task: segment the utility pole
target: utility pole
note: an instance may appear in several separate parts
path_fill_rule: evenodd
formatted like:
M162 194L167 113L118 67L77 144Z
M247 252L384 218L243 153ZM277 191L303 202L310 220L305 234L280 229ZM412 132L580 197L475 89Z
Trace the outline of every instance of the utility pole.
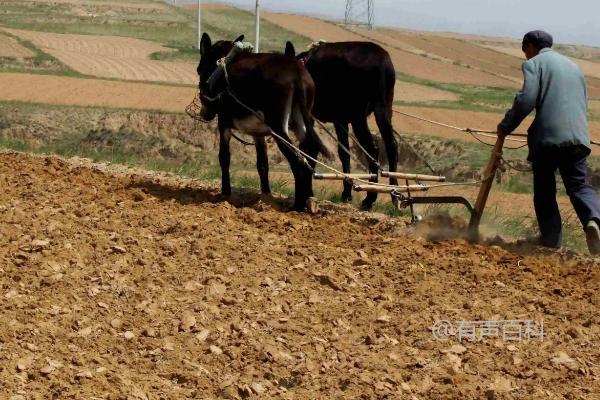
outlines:
M198 6L197 13L197 49L200 50L202 33L201 26L201 0L197 0L197 8Z
M260 0L256 0L255 13L255 52L259 54L260 36Z

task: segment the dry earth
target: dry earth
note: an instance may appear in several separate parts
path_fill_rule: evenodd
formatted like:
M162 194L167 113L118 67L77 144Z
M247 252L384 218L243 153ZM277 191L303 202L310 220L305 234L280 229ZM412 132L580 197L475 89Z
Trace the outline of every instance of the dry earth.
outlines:
M203 11L204 9L211 10L225 10L232 9L233 7L227 4L219 3L202 3L201 7L202 7ZM182 7L194 9L197 9L197 4L183 4Z
M513 57L508 56L499 53L468 42L456 39L448 38L430 33L411 33L399 30L386 29L381 32L381 41L392 44L397 40L423 52L443 58L451 62L455 62L465 66L470 66L477 69L505 77L518 83L522 83L521 62Z
M25 0L25 2L34 3L66 4L98 6L103 6L121 8L128 8L142 10L164 10L166 6L157 2L132 2L124 1L120 2L97 0L98 1L90 0Z
M585 75L596 78L600 78L600 63L595 62L581 59L572 58L570 59L580 66ZM504 53L511 56L519 58L522 62L524 59L522 51L518 48L514 47L492 46L485 45L485 47L498 52Z
M90 106L155 110L174 112L183 112L185 108L196 95L197 89L184 87L175 87L160 85L103 80L14 73L0 73L0 96L1 100L28 102L57 105Z
M192 84L197 83L196 65L192 63L159 61L149 59L150 54L157 52L171 51L171 49L152 42L138 39L113 36L102 36L67 34L61 34L10 29L4 29L9 33L31 42L39 48L55 57L74 70L87 75L128 80L166 82Z
M0 99L4 101L15 101L59 105L88 106L164 111L182 113L196 94L196 88L176 87L139 83L115 82L111 81L16 73L0 73ZM419 107L407 107L395 106L396 109L423 117L464 127L487 129L494 129L502 117L502 114ZM394 125L401 133L416 134L428 134L440 137L476 142L470 135L450 129L436 126L394 113ZM592 138L600 141L600 122L591 121L590 125ZM593 150L594 154L600 154L600 149L596 146ZM527 126L528 119L523 126Z
M459 99L459 96L451 92L413 83L400 81L396 81L394 99L395 101L414 102L450 101L455 101Z
M4 398L105 398L116 399L261 398L560 399L597 399L600 393L599 347L600 270L596 261L563 253L527 254L495 247L473 246L459 240L432 242L404 235L403 222L350 211L325 211L315 216L280 212L282 202L264 203L252 193L238 193L230 203L221 201L213 189L200 183L93 165L85 161L5 153L1 155L0 174L5 189L0 193L0 292L0 308L4 322L0 329L0 392ZM545 341L505 342L490 337L475 342L441 341L433 338L430 326L440 321L523 319L545 322Z
M411 107L395 106L394 108L404 112L436 121L442 122L463 128L493 130L501 120L503 116L502 114L470 111L461 111L437 108ZM448 128L435 126L429 123L394 113L394 125L401 133L417 134L428 133L435 136L446 138L476 142L477 140L473 138L468 134ZM590 136L593 140L600 141L600 122L590 121ZM525 133L527 128L533 120L530 116L521 125L518 131ZM593 150L593 154L600 155L600 146L594 146ZM506 143L511 146L518 146L523 143ZM488 143L490 139L485 139Z
M413 76L438 82L444 82L491 86L514 86L513 82L489 74L484 72L471 69L419 55L403 50L401 46L395 47L383 46L389 51L397 71ZM328 22L314 18L304 16L272 13L264 13L263 17L270 22L274 23L294 32L315 40L342 41L365 40L365 36L356 32L352 32Z
M33 56L33 52L25 47L19 44L14 38L4 35L0 33L0 57L9 57L13 58L20 59Z
M573 58L570 59L580 66L587 78L588 90L589 96L593 98L600 98L600 64L592 61ZM513 62L523 63L524 59L522 51L518 47L510 46L492 45L484 44L482 47L501 53L515 57ZM522 83L522 76L521 81Z

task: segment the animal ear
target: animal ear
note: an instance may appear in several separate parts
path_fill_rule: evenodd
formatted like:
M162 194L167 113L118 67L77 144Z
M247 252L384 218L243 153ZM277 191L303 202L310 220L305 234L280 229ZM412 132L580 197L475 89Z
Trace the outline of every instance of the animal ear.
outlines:
M201 40L200 47L200 53L202 56L209 52L212 46L212 43L210 37L207 33L203 33Z
M239 42L243 42L243 41L245 37L244 35L240 35L237 39L234 40L234 43Z
M296 53L294 45L289 41L287 41L286 44L285 51L284 55L295 57Z

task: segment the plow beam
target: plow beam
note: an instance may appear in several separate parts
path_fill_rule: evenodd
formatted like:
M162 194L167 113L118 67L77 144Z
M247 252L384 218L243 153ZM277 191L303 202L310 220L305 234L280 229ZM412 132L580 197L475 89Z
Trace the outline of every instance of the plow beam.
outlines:
M423 192L429 190L431 187L422 185L398 186L390 186L368 185L355 185L353 190L360 192L386 193L403 192L401 193L412 192Z
M378 178L377 174L348 174L326 173L314 173L313 178L319 180L337 180L356 179L369 180Z
M441 182L445 182L447 177L442 176L426 175L397 172L382 171L381 175L384 177L395 178L414 181L422 181Z

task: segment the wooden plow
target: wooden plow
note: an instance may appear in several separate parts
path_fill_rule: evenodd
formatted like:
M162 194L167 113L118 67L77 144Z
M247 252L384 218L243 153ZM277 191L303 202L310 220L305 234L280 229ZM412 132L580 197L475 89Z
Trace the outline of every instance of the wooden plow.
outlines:
M414 212L414 204L459 204L465 206L471 215L469 226L469 236L472 241L479 241L479 227L496 172L502 161L502 152L505 140L526 141L522 139L507 139L503 136L498 136L492 151L491 157L486 168L477 199L474 206L464 196L413 196L413 193L424 192L437 187L446 186L471 185L480 182L466 183L446 183L446 178L442 176L382 171L381 176L385 178L394 178L404 180L406 185L392 185L380 184L374 181L378 178L378 174L346 174L326 164L311 156L278 134L269 127L270 134L294 151L309 166L308 160L320 165L333 173L314 173L314 178L324 180L342 180L351 183L355 191L385 193L392 195L397 201L393 202L400 208L410 208L413 223L418 220ZM233 48L227 56L217 62L218 68L208 80L209 85L221 76L225 76L227 81L227 89L217 96L225 94L266 124L262 115L240 100L234 93L227 78L227 64L238 53L251 50L251 45L235 42ZM394 109L394 112L442 126L472 134L480 133L492 137L496 137L495 132L455 127L399 111ZM193 118L199 119L197 114L200 104L198 96L185 111ZM434 182L438 185L423 184L423 182ZM394 130L395 134L401 137L399 133ZM591 142L595 145L600 145L600 143Z
M414 213L414 205L421 204L455 204L464 206L468 211L470 215L468 238L475 243L479 240L479 227L493 183L496 172L502 161L502 151L506 137L498 136L496 143L493 148L490 159L485 170L478 195L474 206L465 196L413 196L413 193L425 192L441 186L466 185L460 184L446 183L446 177L442 176L415 174L411 173L382 171L381 178L397 178L405 181L405 185L389 185L370 182L379 176L372 174L349 174L337 173L325 174L315 173L313 178L321 180L339 180L351 182L355 191L360 192L371 192L383 194L389 194L396 199L395 203L398 208L409 208L413 223L421 219ZM428 183L442 183L442 185L432 185Z

